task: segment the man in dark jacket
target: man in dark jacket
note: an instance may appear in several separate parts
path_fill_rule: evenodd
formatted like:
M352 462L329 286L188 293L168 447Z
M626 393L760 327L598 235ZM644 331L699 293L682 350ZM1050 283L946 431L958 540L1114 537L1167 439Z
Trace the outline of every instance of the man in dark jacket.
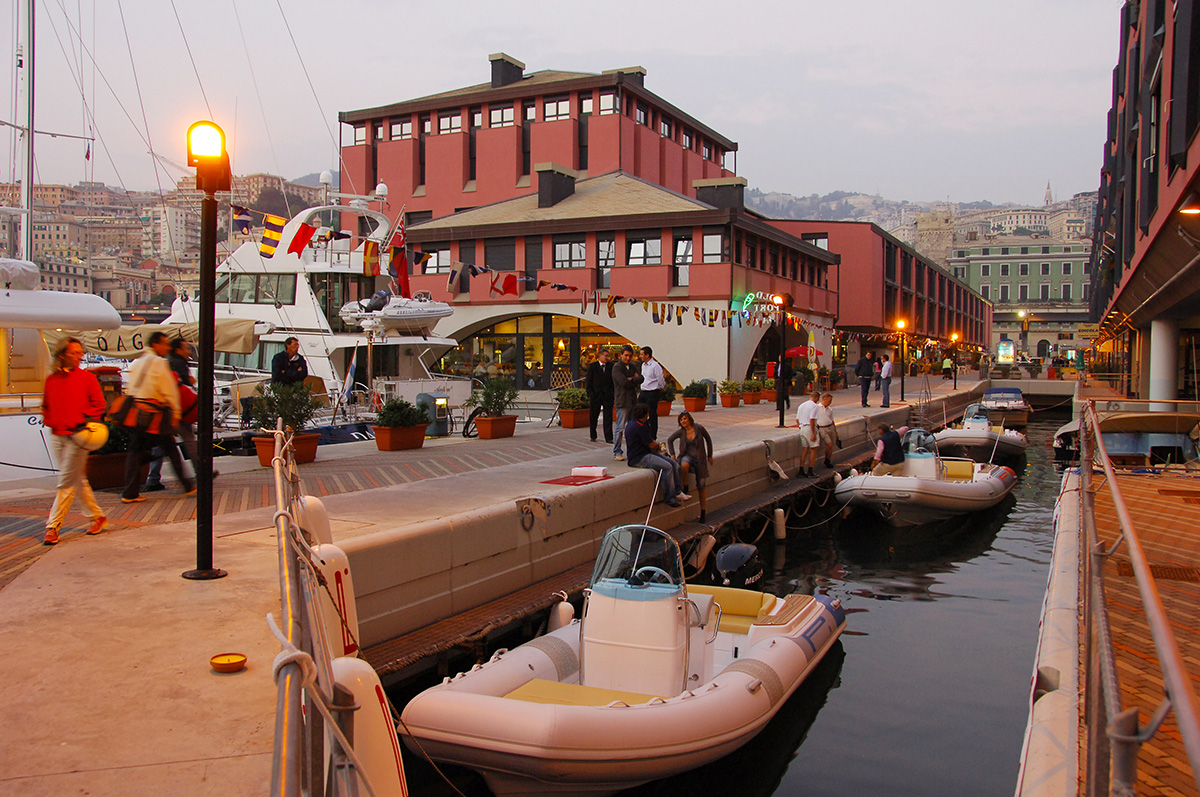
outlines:
M618 461L625 460L622 448L627 423L637 398L638 386L642 381L641 373L633 362L633 347L627 344L622 350L618 362L614 364L612 371L612 379L614 390L614 399L613 403L616 417L614 435L614 459Z
M597 355L597 359L589 364L585 375L584 386L590 401L590 414L589 419L590 437L593 442L597 442L597 422L602 412L605 441L610 444L614 442L612 413L614 397L614 391L612 374L613 370L609 350L602 346Z
M305 358L299 354L299 343L297 337L290 337L285 340L284 351L277 353L272 360L271 383L292 384L304 381L308 374L307 364Z
M888 423L880 423L877 428L879 435L877 442L875 454L872 461L872 475L880 476L889 474L902 475L905 457L902 442L903 435L908 431L909 427L904 426L894 431Z
M857 362L855 368L855 374L859 378L861 394L861 403L863 407L868 407L868 397L874 372L873 357L872 353L864 353Z

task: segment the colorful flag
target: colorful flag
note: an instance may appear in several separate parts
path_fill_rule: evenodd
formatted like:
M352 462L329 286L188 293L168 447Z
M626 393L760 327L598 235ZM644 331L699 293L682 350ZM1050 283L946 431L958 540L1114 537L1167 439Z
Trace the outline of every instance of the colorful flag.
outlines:
M363 275L368 277L380 276L379 251L379 245L377 241L365 240L363 244L362 254L363 270Z
M234 205L230 205L234 215L232 224L235 232L243 234L249 234L252 226L252 217L249 210L245 207Z
M432 253L419 252L415 251L411 260L414 273L423 273L422 270L424 266L432 257Z
M502 288L500 284L501 274L497 273L491 278L489 293L490 297L494 298L502 293Z
M502 291L504 294L519 295L516 276L510 273L504 276L503 281L503 287Z
M581 315L587 312L587 306L589 301L590 295L592 292L588 290L581 291L581 304L580 311Z
M406 247L406 231L403 217L401 217L399 227L393 237L391 244L392 248L402 248Z
M287 250L287 254L300 254L316 232L316 228L307 224L302 223L294 235Z
M609 318L616 318L617 316L615 308L616 301L616 297L610 294L607 298L607 306Z
M260 243L260 254L265 257L272 257L280 241L282 231L287 219L269 214L264 214L264 229Z
M453 262L448 275L447 286L447 290L452 293L457 294L459 290L459 279L463 264L458 262Z
M389 260L389 274L396 280L399 294L405 298L413 298L409 279L409 267L405 248L393 246Z

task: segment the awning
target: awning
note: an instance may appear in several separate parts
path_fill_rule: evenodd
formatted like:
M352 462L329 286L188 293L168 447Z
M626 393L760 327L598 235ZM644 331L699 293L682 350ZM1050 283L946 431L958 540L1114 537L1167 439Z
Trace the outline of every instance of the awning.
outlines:
M44 330L43 335L50 350L55 351L60 341L67 337L75 337L81 341L86 352L113 358L133 358L139 356L147 349L149 337L156 331L166 332L170 338L181 337L194 345L198 345L199 333L199 322L189 322L178 324L146 324L107 331ZM215 351L248 355L258 344L260 335L271 331L270 325L262 326L256 334L255 327L257 322L252 319L227 318L215 320Z

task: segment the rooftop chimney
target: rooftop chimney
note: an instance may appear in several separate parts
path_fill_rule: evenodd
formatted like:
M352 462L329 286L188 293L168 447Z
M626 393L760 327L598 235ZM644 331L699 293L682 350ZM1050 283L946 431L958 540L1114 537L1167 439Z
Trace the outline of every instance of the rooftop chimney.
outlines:
M748 183L745 178L736 176L719 178L694 180L692 184L696 191L697 200L718 208L744 210L744 189Z
M541 163L534 166L538 176L538 208L544 208L553 206L564 199L574 194L576 180L579 174L570 168L554 163Z
M619 74L623 76L626 81L640 86L644 86L644 79L648 71L643 66L633 66L629 67L610 70L606 70L601 74Z
M525 64L504 53L496 53L489 56L491 64L491 88L497 88L521 81L524 75Z

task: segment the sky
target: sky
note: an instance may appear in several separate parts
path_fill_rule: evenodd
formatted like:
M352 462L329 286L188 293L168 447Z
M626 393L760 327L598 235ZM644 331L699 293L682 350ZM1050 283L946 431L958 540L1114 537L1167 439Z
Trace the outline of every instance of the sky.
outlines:
M97 137L93 144L69 138L36 137L37 182L74 184L89 179L138 191L171 186L184 172L147 154L151 147L168 161L185 162L185 131L192 121L211 117L227 130L234 173L270 172L290 178L337 167L338 112L377 106L490 81L489 53L504 52L525 63L527 73L547 69L594 72L637 65L647 69L646 88L738 143L736 170L755 189L803 195L841 190L914 201L987 201L1042 205L1048 181L1057 199L1096 189L1118 43L1119 0L922 0L687 2L609 0L605 3L353 0L36 0L36 130ZM15 86L16 0L11 0L0 26L5 68L0 74L0 121L20 122ZM0 127L0 182L19 177L12 131Z

